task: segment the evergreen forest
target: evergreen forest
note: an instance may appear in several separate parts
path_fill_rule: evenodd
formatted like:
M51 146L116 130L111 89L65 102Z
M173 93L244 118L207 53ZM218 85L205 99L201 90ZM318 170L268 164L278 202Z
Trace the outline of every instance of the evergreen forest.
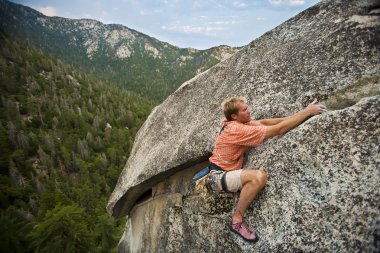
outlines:
M37 48L86 73L90 73L99 76L120 87L136 93L150 99L152 103L159 104L172 93L184 82L218 63L225 53L234 53L238 49L225 46L216 47L204 50L199 50L187 48L179 48L124 26L115 24L104 24L95 20L82 19L78 20L56 17L48 17L31 8L4 0L0 0L0 29L8 34L28 41ZM121 58L117 53L119 49L128 50L130 56Z
M90 74L81 72L74 68L32 46L26 41L8 36L1 33L0 38L0 186L0 220L1 225L0 240L0 252L116 252L118 241L124 230L126 219L114 219L107 214L105 209L107 201L116 183L131 150L136 132L143 123L153 106L151 101Z

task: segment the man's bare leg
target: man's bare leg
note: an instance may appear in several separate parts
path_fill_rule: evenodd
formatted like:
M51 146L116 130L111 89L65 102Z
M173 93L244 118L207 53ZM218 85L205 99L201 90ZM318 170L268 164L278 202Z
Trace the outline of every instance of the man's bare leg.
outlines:
M243 220L244 214L246 210L253 201L258 193L263 189L267 181L267 172L260 170L243 170L241 176L242 184L242 188L236 209L232 218L232 223L234 224Z

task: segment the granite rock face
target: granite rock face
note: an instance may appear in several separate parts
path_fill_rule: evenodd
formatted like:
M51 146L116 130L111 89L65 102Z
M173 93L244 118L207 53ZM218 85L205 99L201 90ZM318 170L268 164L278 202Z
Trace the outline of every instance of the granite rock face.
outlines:
M380 251L380 144L380 53L380 7L377 1L322 1L254 41L228 59L185 83L153 111L137 135L131 155L122 173L107 206L109 212L115 217L128 215L128 223L119 247L121 252L367 252ZM220 102L231 95L242 95L247 98L254 118L280 117L290 115L301 109L316 97L330 108L327 113L311 118L300 126L284 135L267 140L261 147L248 151L244 169L260 167L269 173L268 185L246 213L246 219L259 233L261 240L255 244L246 243L226 229L239 194L220 194L196 191L191 179L194 173L207 165L207 159L211 153L214 140L223 118L220 108Z

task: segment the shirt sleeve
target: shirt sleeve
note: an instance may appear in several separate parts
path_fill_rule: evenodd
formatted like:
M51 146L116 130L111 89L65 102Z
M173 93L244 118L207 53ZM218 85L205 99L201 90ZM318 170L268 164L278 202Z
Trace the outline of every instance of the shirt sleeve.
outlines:
M233 141L234 144L238 145L247 146L251 146L255 147L260 146L263 142L266 134L267 128L267 126L255 126L249 125L242 124L235 126L235 129L231 129L234 136Z

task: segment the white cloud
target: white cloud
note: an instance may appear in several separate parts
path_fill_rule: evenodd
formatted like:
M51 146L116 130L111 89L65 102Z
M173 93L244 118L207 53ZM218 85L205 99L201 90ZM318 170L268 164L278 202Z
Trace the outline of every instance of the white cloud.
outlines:
M241 1L234 1L233 4L233 6L240 8L243 8L248 6L245 2Z
M237 23L241 23L244 21L240 21L232 20L230 21L212 21L205 23L208 25L233 25Z
M230 22L228 21L214 21L212 22L207 22L208 25L217 25L230 24Z
M142 10L138 13L142 16L153 15L159 13L163 12L162 11L158 9L154 10Z
M182 28L185 33L202 33L214 31L219 31L224 29L221 27L202 26L183 26Z
M218 1L210 0L202 0L200 1L194 1L191 6L192 10L209 9L222 9L226 7Z
M92 15L89 13L83 13L82 16L87 19L93 19Z
M46 6L48 7L44 7L34 8L36 9L42 13L47 16L56 16L57 14L57 12L55 8L51 6Z
M290 0L288 1L290 6L301 6L305 4L305 0Z
M281 6L285 5L292 6L301 6L305 4L305 0L268 0L269 3L274 6Z
M278 6L284 1L282 0L268 0L268 1L271 5Z
M167 0L163 1L165 3L163 4L171 5L175 5L179 3L179 0Z
M209 33L215 31L220 31L225 29L222 27L204 26L188 26L190 25L185 26L174 24L172 25L164 25L160 27L164 30L173 31L175 31L185 33Z
M202 2L196 1L194 2L193 3L192 8L195 9L201 8L204 4L200 3Z

